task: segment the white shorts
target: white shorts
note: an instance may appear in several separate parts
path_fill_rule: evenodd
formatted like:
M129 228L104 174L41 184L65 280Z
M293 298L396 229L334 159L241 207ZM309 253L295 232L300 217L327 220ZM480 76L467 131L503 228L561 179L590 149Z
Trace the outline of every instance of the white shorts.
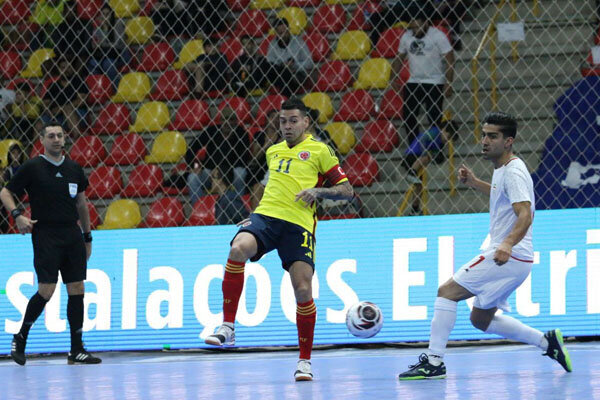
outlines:
M521 260L511 256L507 262L500 266L495 263L493 259L495 249L483 253L477 256L465 264L454 274L453 279L460 285L476 296L473 306L482 309L490 309L496 307L507 312L511 311L507 301L508 297L517 289L530 273L533 262Z

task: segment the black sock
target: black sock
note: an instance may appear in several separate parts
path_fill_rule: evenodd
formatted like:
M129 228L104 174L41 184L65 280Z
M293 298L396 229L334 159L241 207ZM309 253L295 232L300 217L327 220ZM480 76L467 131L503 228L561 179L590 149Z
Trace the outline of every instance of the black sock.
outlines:
M30 299L28 303L21 328L19 334L25 339L27 339L30 329L42 312L47 302L37 291Z
M82 337L82 328L84 316L84 294L80 295L68 295L67 314L67 318L69 322L71 339L71 350L72 352L81 350L83 348Z

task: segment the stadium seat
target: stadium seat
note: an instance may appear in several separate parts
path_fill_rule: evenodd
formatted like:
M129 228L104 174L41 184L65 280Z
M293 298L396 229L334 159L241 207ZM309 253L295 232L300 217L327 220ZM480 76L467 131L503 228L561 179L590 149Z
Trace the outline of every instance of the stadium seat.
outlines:
M155 201L151 205L141 226L153 228L158 227L173 227L182 225L185 219L184 211L182 203L176 198L166 197Z
M157 80L155 85L149 97L152 100L175 101L183 100L182 99L189 94L188 78L184 71L180 70L169 70L162 73Z
M316 11L313 16L313 23L312 25L314 29L322 33L340 33L344 27L346 20L346 14L344 9L341 5L338 4L334 5L321 5Z
M91 199L107 199L112 198L119 194L122 190L123 186L121 173L118 168L111 166L100 166L92 171L89 177L89 185L86 191L86 196Z
M47 92L49 88L54 82L58 81L59 77L57 76L53 76L55 77L50 77L46 79L44 79L39 93L39 97L43 99L46 95Z
M145 44L151 38L154 33L155 28L153 23L150 17L143 16L130 19L127 23L125 28L125 32L127 40L127 43L137 45L141 44Z
M114 93L114 87L112 82L109 77L103 74L96 75L88 75L85 80L89 91L87 98L87 102L91 105L98 104L102 104L110 100L110 98Z
M363 130L363 132L359 142L355 148L355 152L391 152L399 145L399 138L397 130L393 123L387 120L376 120L368 123Z
M190 226L209 225L214 225L216 221L215 212L215 206L218 196L216 195L207 195L199 198L194 205L191 213L187 221L186 220L186 225Z
M91 229L94 230L96 229L100 222L100 218L98 212L96 208L92 203L88 201L87 203L89 215Z
M119 229L127 229L136 228L140 223L142 221L140 209L139 205L134 201L129 199L120 199L112 202L107 209L105 218L104 219L104 223L98 226L98 230Z
M313 61L318 62L325 60L331 51L330 45L325 35L318 31L314 30L306 34L303 37L304 40L311 53Z
M244 50L240 40L236 37L232 37L222 43L219 48L220 52L225 55L229 63L232 64L234 60L238 57L243 54Z
M331 138L334 142L339 152L344 155L348 153L352 149L356 142L355 134L352 128L348 123L342 122L334 122L327 125L324 129L329 133Z
M41 48L32 53L28 61L25 69L21 73L22 78L42 78L42 73L41 66L43 62L56 56L53 50L48 48Z
M117 136L114 141L109 155L104 162L108 165L136 165L143 159L147 152L144 140L139 134L131 132L123 135Z
M252 0L250 6L253 9L268 9L266 10L274 9L278 9L284 6L284 0Z
M22 61L20 56L18 52L12 51L0 51L0 79L11 79L17 75L22 68Z
M389 61L384 58L373 58L365 61L361 66L358 79L354 82L353 87L356 89L383 89L388 86L391 73L391 65Z
M122 104L109 103L101 110L94 124L91 128L91 132L94 134L119 134L128 130L131 122L130 111L126 105Z
M402 87L410 78L410 70L409 63L407 59L405 59L403 63L402 67L397 77L396 76L396 80Z
M162 133L154 140L150 154L145 157L145 162L149 164L160 163L176 163L180 161L187 151L187 146L185 138L180 132L174 131L168 131Z
M162 185L163 175L162 169L156 165L150 165L142 164L135 167L131 173L130 172L128 183L123 192L123 195L127 197L149 197L154 195L160 191Z
M287 97L280 95L267 95L260 101L257 114L257 122L260 126L264 126L266 122L266 114L273 109L280 110L283 102L287 100Z
M82 136L76 139L72 146L69 154L70 158L79 164L83 167L96 167L106 156L106 152L102 140L97 136L85 135L87 136Z
M145 46L142 54L142 58L137 70L141 72L164 71L168 69L175 60L176 54L168 42L160 42L156 43L151 43Z
M141 102L150 93L150 81L147 75L141 72L131 72L124 75L119 82L116 95L112 97L112 101L117 103L128 102Z
M134 16L140 10L140 6L138 0L109 0L109 5L113 10L117 18L129 18Z
M326 93L318 92L314 92L306 95L301 99L307 107L319 110L319 123L325 123L332 117L334 112L332 102L330 97Z
M349 155L345 160L342 166L351 184L355 187L369 186L377 180L379 172L379 167L375 159L370 154L365 152L366 153L354 153Z
M342 98L338 111L334 117L334 121L368 121L376 112L376 105L374 99L368 91L360 89L362 90L351 91L347 92Z
M302 8L294 7L287 7L277 13L278 17L286 19L289 25L291 34L298 35L303 32L307 24L307 17L305 12Z
M239 122L244 123L250 123L252 119L251 109L249 103L245 98L235 96L233 97L229 97L225 99L220 103L218 107L218 111L215 119L215 123L218 124L221 122L221 112L226 106L232 109L237 117Z
M349 65L345 62L341 60L336 60L332 61L326 61L321 65L316 85L316 89L322 92L329 92L333 91L337 92L346 90L349 86L352 79L351 71Z
M30 153L29 158L33 158L38 156L45 153L43 152L45 151L43 145L39 139L35 141L31 149Z
M243 10L247 9L250 3L250 0L227 0L227 3L231 11L236 12L245 11Z
M394 58L398 53L401 38L406 31L402 28L398 27L396 28L389 28L384 31L379 38L373 52L372 57Z
M381 99L380 106L380 111L383 116L388 119L403 119L403 99L401 93L392 89L388 89L383 95Z
M254 37L261 37L269 31L270 27L267 17L264 11L260 10L245 10L239 17L237 21L235 32L237 36L248 35Z
M104 0L76 0L77 4L77 14L82 20L87 21L94 20L101 9L103 4L104 4Z
M367 17L377 12L381 11L382 7L380 2L377 0L368 0L363 3L358 5L352 13L350 21L345 29L350 30L359 30L368 31L372 29L372 27Z
M181 69L185 65L195 60L202 54L204 54L203 41L199 39L195 39L187 42L184 46L179 53L178 60L172 65L176 69Z
M359 31L346 31L340 36L335 50L331 59L350 60L361 60L367 56L371 49L370 39L364 31L357 30Z
M133 132L154 132L162 130L170 121L169 109L165 103L156 101L152 101L142 105L138 111L135 122L129 129Z
M209 111L209 105L203 100L190 99L181 103L176 113L174 121L169 125L169 129L184 131L187 130L200 130L210 123L211 119Z
M321 3L322 0L288 0L288 5L291 7L298 7L302 8L311 7L318 7Z
M25 21L31 14L30 1L26 0L5 0L0 7L0 25L16 25L20 23Z
M23 146L21 142L17 140L13 139L6 139L0 141L0 167L4 169L7 165L8 161L8 151L10 147L16 144L20 146L23 150Z

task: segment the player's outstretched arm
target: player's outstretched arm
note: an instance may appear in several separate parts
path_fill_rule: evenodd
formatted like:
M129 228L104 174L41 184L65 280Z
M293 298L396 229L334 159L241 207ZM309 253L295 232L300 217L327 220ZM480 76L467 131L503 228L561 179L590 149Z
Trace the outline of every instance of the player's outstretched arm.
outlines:
M348 180L332 187L326 188L312 188L303 190L296 195L296 201L302 200L306 203L306 207L310 207L316 200L318 198L337 200L351 200L354 196L354 191Z
M476 177L471 169L466 166L467 165L462 164L458 171L458 178L460 182L485 194L489 196L490 195L491 185L487 182L481 180Z

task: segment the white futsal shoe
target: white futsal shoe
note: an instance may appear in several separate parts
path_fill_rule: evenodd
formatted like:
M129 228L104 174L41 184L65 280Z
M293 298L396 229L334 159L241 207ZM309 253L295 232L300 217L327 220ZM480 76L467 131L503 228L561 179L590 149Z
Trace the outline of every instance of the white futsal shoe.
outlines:
M218 328L214 334L210 335L205 339L205 343L210 345L219 346L235 346L235 333L234 329L228 326L223 324Z
M295 381L313 381L313 375L311 369L311 362L308 360L300 359L297 364L297 369L294 374Z

